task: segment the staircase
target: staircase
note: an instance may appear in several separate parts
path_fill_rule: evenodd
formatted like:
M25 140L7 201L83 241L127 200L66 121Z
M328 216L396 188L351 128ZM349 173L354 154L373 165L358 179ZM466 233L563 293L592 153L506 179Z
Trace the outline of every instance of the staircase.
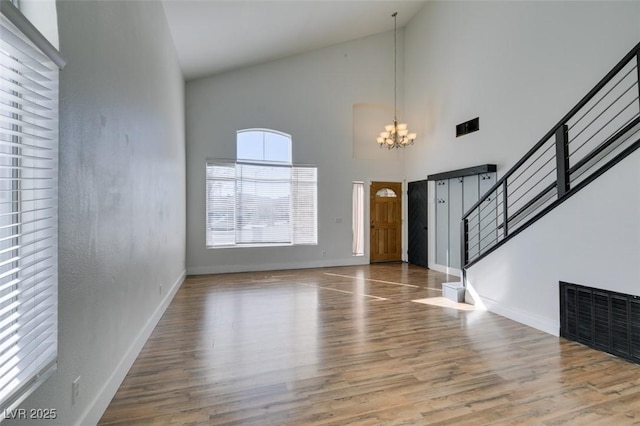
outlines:
M464 284L466 281L466 269L480 261L561 204L640 147L640 42L573 108L500 179L463 216L461 223L461 254Z

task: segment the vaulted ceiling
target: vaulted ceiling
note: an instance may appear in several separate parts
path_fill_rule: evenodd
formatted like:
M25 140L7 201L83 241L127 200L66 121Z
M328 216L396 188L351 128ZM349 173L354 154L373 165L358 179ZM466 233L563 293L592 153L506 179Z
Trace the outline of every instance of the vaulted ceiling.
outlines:
M270 0L255 1L233 0L224 1L214 0L164 0L163 4L182 70L186 80L220 73L368 36L393 29L392 12L398 12L398 28L402 27L417 13L426 1L392 1L346 0L339 1L307 0L286 1Z

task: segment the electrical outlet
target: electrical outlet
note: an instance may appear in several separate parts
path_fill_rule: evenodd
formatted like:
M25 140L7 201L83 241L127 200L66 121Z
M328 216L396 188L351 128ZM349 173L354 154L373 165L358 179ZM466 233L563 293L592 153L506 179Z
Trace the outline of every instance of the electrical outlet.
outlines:
M162 295L162 285L159 285L159 294Z
M79 375L72 383L72 405L74 405L78 399L80 395L80 381L81 377Z

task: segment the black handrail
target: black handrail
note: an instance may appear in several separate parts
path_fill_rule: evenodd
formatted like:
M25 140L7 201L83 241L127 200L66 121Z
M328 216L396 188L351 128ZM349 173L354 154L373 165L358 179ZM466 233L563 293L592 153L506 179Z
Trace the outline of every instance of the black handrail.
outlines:
M640 148L640 139L602 166L597 173L592 174L586 179L575 186L571 190L565 197L557 200L537 213L524 224L513 231L509 231L509 236L486 250L479 256L473 260L465 264L462 269L463 277L463 281L466 274L466 269L476 263L483 258L489 255L507 241L526 229L529 226L544 216L558 206L598 177L621 161L636 150ZM467 229L468 225L468 221L462 219L461 224L462 229ZM462 242L464 247L465 232L461 237Z
M596 160L600 161L629 139L620 139L631 132L634 136L640 127L640 43L638 43L555 125L463 215L461 226L462 259L463 278L465 269L475 263L521 231L605 171L639 147L639 141L634 142L620 153L614 159L609 161L573 188L571 186L571 175L577 172L584 173L583 167L591 163L587 170L592 167ZM633 114L632 118L607 137L571 167L568 158L575 153L569 153L569 128L566 124L578 113L635 59L636 77L630 88L638 85L638 97L621 110L594 134L580 145L578 149L590 143L597 134L624 113L630 105L638 104L638 112ZM555 165L556 179L522 206L512 215L508 215L508 180L544 146L550 143L555 144ZM491 231L496 233L492 246L483 248L479 245L475 259L469 259L469 220L476 213L480 222L478 209L488 198L498 196L503 199L500 215L496 211L495 226ZM619 83L627 78L633 70L632 68L590 108L582 116L579 121L586 116L617 87ZM604 111L599 114L575 137L579 137L589 126L601 118L607 110L627 94L628 90L614 100ZM510 222L530 209L534 210L527 213L524 218L518 218L518 223L532 213L536 213L516 228L515 232L511 232ZM551 199L543 200L555 186L557 190L557 200L550 205L546 205ZM514 179L519 179L539 158L535 160ZM525 184L545 166L544 165L526 179ZM611 146L621 140L615 148ZM537 213L536 208L544 208ZM502 186L502 195L498 192ZM498 224L500 216L502 223Z

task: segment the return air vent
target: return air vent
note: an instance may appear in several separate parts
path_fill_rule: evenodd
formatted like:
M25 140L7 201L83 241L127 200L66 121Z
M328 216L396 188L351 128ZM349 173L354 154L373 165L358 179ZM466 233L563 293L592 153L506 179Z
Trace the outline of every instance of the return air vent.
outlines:
M640 363L640 297L577 285L564 282L560 282L560 336L579 342L591 347L625 358L636 363Z
M479 117L478 117L460 124L456 125L456 137L459 137L479 130Z

